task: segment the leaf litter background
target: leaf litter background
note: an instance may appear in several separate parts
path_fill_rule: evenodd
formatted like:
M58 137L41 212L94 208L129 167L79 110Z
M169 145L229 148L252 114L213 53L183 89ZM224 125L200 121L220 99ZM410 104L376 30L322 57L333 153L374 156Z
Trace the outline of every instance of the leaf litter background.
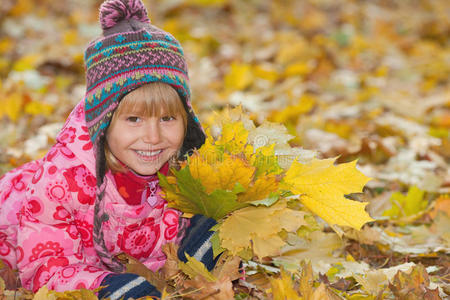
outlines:
M362 194L352 195L353 199L370 202L366 209L375 220L360 231L348 230L340 238L325 224L311 238L301 258L311 259L311 265L304 264L300 275L293 275L268 264L254 266L256 278L245 283L234 281L236 299L271 297L277 299L308 299L391 299L445 299L450 294L450 167L450 47L450 3L445 0L364 1L336 0L275 1L201 0L145 0L152 22L175 35L183 45L188 60L195 108L206 125L214 123L223 109L240 104L257 125L266 120L283 124L294 137L289 144L316 151L319 158L338 157L339 164L358 159L358 169L371 178ZM54 142L54 138L68 114L84 93L83 49L89 41L100 33L96 10L102 1L84 0L39 1L23 0L2 0L0 15L0 175L30 160L42 157ZM0 297L12 297L0 283ZM7 290L13 285L3 269ZM215 299L226 299L230 295L218 293ZM22 290L24 297L33 297Z

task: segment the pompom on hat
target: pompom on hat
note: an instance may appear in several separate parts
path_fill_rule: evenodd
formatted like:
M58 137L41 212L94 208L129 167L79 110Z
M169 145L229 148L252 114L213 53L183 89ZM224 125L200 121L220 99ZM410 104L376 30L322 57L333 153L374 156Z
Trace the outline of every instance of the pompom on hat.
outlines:
M169 85L177 91L187 113L187 125L185 138L180 153L180 159L192 149L201 147L205 140L205 136L198 119L192 109L190 102L190 92L187 66L182 49L178 41L170 34L151 24L144 6L140 0L107 0L101 5L99 18L103 31L103 35L90 43L85 52L86 84L86 93L84 101L85 116L90 138L95 150L97 187L97 196L95 200L93 238L95 250L102 261L110 270L117 272L124 271L123 265L109 253L104 241L102 226L109 218L102 208L106 184L105 178L106 168L106 162L104 148L106 141L105 134L113 114L122 98L130 92L146 84L154 82L161 82Z
M126 2L122 1L108 1L103 3L100 9L100 21L103 31L115 26L119 22L123 20L130 19L134 19L143 23L150 23L150 19L148 18L146 9L141 1L130 1Z

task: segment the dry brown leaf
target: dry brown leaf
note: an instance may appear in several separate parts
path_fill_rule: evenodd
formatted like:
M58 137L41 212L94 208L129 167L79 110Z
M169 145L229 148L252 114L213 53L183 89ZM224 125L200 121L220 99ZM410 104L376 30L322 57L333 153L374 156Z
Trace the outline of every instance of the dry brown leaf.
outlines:
M4 282L6 291L7 290L14 290L18 289L21 285L20 280L17 273L12 270L8 265L0 260L0 278L2 278Z
M221 300L228 300L234 298L234 294L231 279L227 276L220 278L216 282L211 282L200 276L198 276L191 280L187 280L182 284L186 288L194 288L194 292L191 294L185 296L186 298L198 300L202 299Z
M271 285L270 282L270 278L267 274L263 273L256 273L252 275L250 275L245 277L245 282L252 286L253 287L255 287L260 290L264 291L269 289Z
M373 245L376 242L380 240L380 235L381 235L379 231L375 230L371 227L367 226L364 226L360 231L356 230L352 228L348 228L344 229L344 235L349 238L353 239L363 244Z
M400 300L426 299L435 300L441 300L441 299L437 290L438 289L432 290L429 287L430 282L428 274L424 266L422 265L418 265L413 268L410 273L406 273L399 270L389 285L389 287L395 297ZM427 295L427 298L424 296Z
M0 277L0 300L3 300L4 298L5 284L4 280Z
M239 272L239 266L241 261L240 257L236 256L226 256L222 254L214 269L212 270L212 274L217 278L219 279L225 277L229 277L232 281L237 279L243 275Z
M332 291L326 284L322 283L321 283L319 287L314 291L311 297L312 298L307 298L305 299L312 300L341 300L341 298Z
M168 243L162 246L162 251L165 253L166 257L166 261L164 265L161 270L161 273L166 280L171 278L176 275L179 271L178 264L179 260L177 254L178 249L178 245L177 245L173 243Z
M149 269L142 263L133 257L125 253L121 253L116 256L121 262L125 264L127 272L132 273L139 275L143 277L160 291L164 290L165 286L166 286L166 282L162 275L159 273L154 272Z
M441 195L440 197L435 200L434 205L432 209L429 214L432 219L434 219L438 213L438 212L442 212L446 214L450 217L450 195Z

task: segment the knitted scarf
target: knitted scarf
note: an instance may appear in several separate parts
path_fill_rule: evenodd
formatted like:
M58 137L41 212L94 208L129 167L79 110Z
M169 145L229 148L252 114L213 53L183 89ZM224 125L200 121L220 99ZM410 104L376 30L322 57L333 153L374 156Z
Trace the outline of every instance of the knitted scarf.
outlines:
M120 194L126 202L130 205L139 205L146 201L147 201L152 205L156 204L157 198L156 191L158 182L158 177L156 174L147 176L144 176L137 174L131 170L124 172L113 172L113 175L116 187ZM166 162L159 171L162 175L167 175L170 163Z

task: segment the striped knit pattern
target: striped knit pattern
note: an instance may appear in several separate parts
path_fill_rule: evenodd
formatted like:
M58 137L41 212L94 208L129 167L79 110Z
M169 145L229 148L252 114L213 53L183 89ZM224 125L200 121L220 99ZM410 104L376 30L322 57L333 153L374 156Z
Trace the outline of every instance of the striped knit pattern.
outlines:
M214 231L209 230L218 223L213 219L202 215L196 215L190 219L190 224L182 241L177 254L180 260L186 262L187 260L186 254L203 263L210 272L214 267L217 261L218 257L214 258L211 241L210 242L212 235L213 237Z
M160 292L143 277L135 274L127 273L123 273L121 274L110 274L104 278L101 284L102 289L99 292L99 299L108 299L113 300L124 299L128 299L130 298L135 299L147 296L161 297Z

